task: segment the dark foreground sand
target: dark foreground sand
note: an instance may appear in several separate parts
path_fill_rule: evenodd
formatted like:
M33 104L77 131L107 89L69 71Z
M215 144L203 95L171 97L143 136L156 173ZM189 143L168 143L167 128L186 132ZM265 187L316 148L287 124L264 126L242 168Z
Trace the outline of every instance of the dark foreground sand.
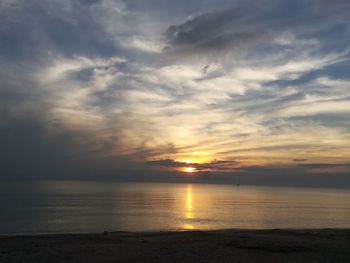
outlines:
M216 231L169 232L149 233L132 233L120 232L104 234L51 235L0 237L0 263L15 262L33 262L37 263L72 262L184 262L283 262L350 262L350 230L222 230Z

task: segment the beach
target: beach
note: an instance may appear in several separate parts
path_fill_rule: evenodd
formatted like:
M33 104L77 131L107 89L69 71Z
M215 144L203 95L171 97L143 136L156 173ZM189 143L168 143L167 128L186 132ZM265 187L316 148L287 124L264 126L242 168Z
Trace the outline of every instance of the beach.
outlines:
M310 262L350 262L350 229L297 230L234 230L191 231L145 232L111 232L88 234L64 234L0 236L0 262L4 263L19 262L33 263L48 262L175 262Z

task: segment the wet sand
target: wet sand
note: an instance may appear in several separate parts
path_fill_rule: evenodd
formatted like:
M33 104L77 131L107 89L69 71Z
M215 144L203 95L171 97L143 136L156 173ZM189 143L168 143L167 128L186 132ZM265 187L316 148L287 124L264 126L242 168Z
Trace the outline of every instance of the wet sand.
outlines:
M43 262L47 263L62 262L200 262L292 262L350 262L350 230L221 230L217 231L198 231L141 233L118 232L103 234L75 234L53 235L21 236L0 236L0 263L15 262L38 263Z

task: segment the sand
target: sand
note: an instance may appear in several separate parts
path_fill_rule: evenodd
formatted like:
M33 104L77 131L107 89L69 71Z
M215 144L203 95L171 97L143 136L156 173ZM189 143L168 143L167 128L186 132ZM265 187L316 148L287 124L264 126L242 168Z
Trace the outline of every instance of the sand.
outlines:
M119 232L104 234L75 234L53 235L21 236L0 236L0 263L15 262L37 263L72 262L164 262L282 262L350 262L350 230L221 230L217 231L162 232L152 233L139 233Z

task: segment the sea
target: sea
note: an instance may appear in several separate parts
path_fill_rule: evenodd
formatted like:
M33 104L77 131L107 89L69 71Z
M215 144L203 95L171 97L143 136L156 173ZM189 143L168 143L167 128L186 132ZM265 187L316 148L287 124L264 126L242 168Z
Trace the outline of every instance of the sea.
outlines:
M350 228L350 191L342 189L297 188L235 185L157 183L126 183L104 182L70 181L38 181L36 182L9 182L0 184L0 234L37 234L60 233L99 233L105 231L160 231L187 230L238 229L297 229Z

